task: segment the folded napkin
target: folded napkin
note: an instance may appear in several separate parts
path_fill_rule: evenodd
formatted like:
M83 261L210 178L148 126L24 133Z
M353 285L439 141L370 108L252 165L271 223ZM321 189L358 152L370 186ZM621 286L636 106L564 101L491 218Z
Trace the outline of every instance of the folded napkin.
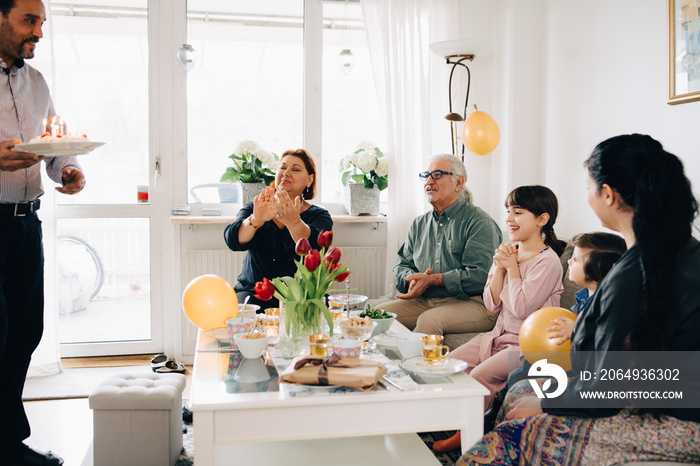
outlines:
M347 386L362 390L370 390L388 370L381 362L355 358L342 358L336 354L330 357L314 356L308 356L295 359L291 365L280 376L280 382L312 385L324 385Z

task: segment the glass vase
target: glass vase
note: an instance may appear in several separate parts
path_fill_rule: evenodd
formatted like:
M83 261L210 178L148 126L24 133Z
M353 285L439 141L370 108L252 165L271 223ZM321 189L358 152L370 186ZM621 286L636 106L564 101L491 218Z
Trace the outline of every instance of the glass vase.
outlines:
M294 357L299 355L303 350L309 346L309 335L312 335L324 333L323 318L323 311L316 303L308 302L295 303L294 305L290 305L280 302L280 351L284 357Z

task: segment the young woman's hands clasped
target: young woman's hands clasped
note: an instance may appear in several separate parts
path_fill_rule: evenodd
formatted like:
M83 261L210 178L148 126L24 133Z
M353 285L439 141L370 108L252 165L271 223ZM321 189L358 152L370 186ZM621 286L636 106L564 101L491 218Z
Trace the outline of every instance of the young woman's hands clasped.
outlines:
M494 263L497 269L504 270L515 268L517 269L518 265L518 250L514 245L503 242L495 252L494 257Z

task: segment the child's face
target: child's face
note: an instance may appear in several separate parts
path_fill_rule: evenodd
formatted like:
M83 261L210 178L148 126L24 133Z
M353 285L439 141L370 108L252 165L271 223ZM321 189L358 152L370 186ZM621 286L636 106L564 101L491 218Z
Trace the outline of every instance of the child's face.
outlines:
M570 280L581 286L587 287L590 283L586 280L586 276L584 271L584 267L588 259L591 249L575 247L572 257L568 261L569 268L568 271Z
M510 240L516 242L521 242L540 235L542 226L547 222L546 214L537 217L531 212L518 206L508 206L506 210L506 220Z

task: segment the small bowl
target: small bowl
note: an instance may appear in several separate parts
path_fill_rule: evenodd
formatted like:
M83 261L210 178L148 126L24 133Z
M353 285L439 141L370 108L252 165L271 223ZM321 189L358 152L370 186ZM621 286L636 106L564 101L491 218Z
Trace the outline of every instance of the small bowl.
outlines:
M396 319L397 315L396 313L386 312L391 315L391 317L380 319L370 319L377 324L371 336L373 336L384 333L391 327Z
M264 333L255 333L245 332L235 334L234 337L235 342L244 358L249 359L259 358L267 346L270 337Z
M422 337L427 334L421 333L409 333L411 334L401 335L396 337L396 341L398 349L403 359L408 359L420 356L423 354L423 346Z
M352 340L336 338L332 340L333 346L333 352L341 357L359 358L361 352L362 346L362 341L358 340Z
M260 357L256 358L243 359L237 369L233 377L235 381L243 383L254 383L269 380L271 377L265 364Z
M260 309L259 305L250 304L246 304L245 307L242 303L238 303L238 312L237 316L242 318L246 318L253 319L255 315Z
M250 332L253 320L251 319L237 317L235 318L226 320L227 327L230 344L234 347L236 347L234 336L239 333L246 332Z
M350 321L341 321L339 324L343 337L348 340L359 340L364 341L369 340L372 335L373 330L376 328L377 324L374 322L369 326L356 326L344 325Z

